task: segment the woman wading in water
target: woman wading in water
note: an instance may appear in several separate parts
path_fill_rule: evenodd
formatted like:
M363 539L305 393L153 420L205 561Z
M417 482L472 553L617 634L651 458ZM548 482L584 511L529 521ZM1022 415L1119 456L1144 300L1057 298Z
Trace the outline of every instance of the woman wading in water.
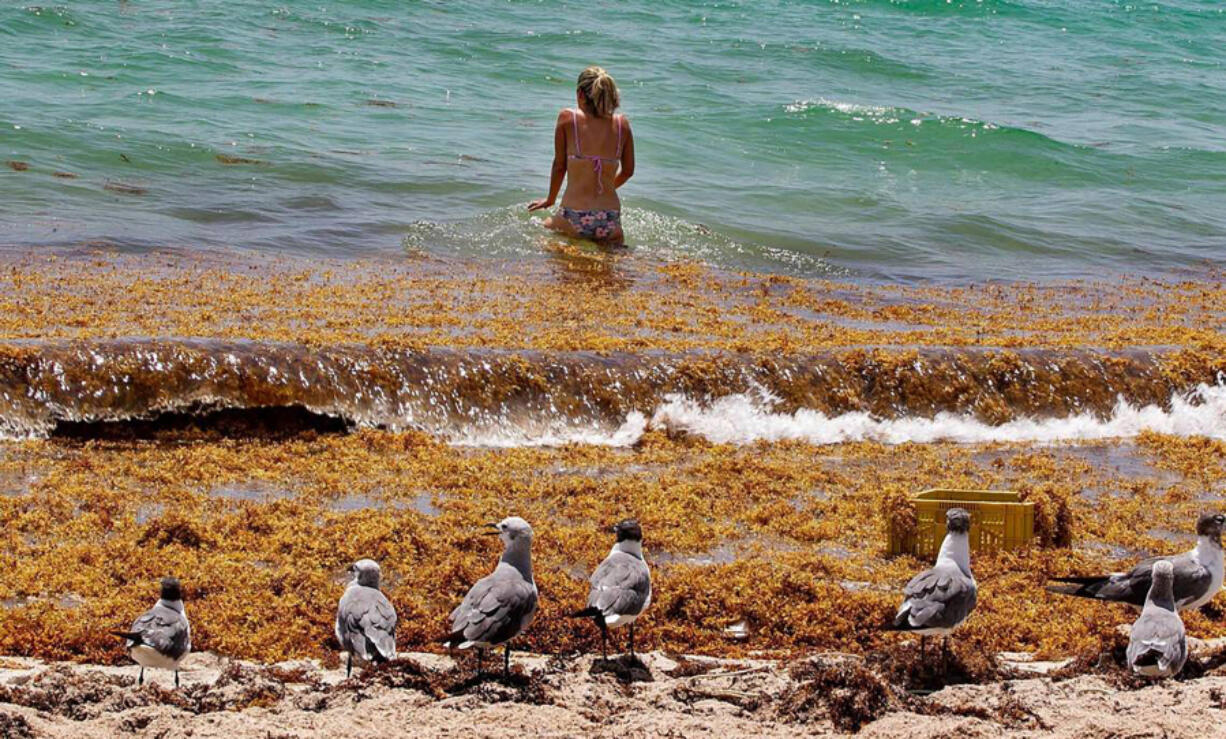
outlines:
M620 219L620 201L616 191L634 174L634 145L630 126L625 117L615 113L621 101L615 81L601 67L591 66L579 74L576 93L577 107L559 112L554 134L555 150L548 197L529 203L529 211L544 209L554 205L564 178L567 184L559 210L544 221L546 227L568 236L589 239L611 245L619 245L624 241Z

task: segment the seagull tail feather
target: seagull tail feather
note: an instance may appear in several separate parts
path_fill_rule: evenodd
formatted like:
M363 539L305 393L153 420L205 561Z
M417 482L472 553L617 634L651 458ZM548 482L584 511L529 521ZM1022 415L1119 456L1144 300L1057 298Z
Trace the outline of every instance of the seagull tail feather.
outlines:
M462 628L438 639L438 643L445 644L451 649L457 648L466 641Z
M1048 579L1054 582L1087 585L1093 584L1108 579L1106 576L1068 576L1064 577L1053 577Z
M111 631L110 634L119 638L132 641L135 644L139 645L141 642L141 636L138 632Z
M916 629L910 623L910 608L905 608L897 614L892 621L883 624L881 628L888 631L911 631Z
M1096 598L1097 594L1090 588L1102 580L1098 578L1056 578L1052 580L1058 584L1050 584L1045 587L1046 592L1077 597Z
M367 636L365 636L367 652L370 656L370 660L376 663L383 663L395 658L394 642L389 643L390 640L381 640L378 642Z
M602 615L601 610L593 606L570 614L570 618L595 618L598 616Z

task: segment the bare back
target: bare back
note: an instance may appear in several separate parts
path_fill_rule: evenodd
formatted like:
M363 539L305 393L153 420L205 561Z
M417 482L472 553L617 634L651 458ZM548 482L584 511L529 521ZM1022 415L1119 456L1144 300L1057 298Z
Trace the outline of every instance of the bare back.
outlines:
M616 114L608 118L600 118L575 109L566 109L559 114L557 134L561 136L566 158L566 186L560 205L575 210L620 210L620 200L616 191L616 179L626 154L630 128L622 115Z

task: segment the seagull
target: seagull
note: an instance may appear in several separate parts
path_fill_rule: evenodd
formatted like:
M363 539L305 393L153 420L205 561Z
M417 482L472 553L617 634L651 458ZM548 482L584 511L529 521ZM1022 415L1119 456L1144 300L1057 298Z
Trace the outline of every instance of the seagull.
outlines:
M378 563L370 559L363 559L354 563L349 569L353 577L339 602L335 625L335 633L338 641L348 653L346 676L351 674L354 655L364 662L384 662L396 659L395 634L397 615L393 606L379 588L381 572Z
M462 602L450 615L451 633L442 640L450 648L478 648L478 675L481 670L485 650L505 643L504 676L509 676L510 641L518 635L531 623L538 607L538 590L533 578L531 559L532 528L524 519L516 517L509 517L496 524L486 524L491 530L486 534L499 536L504 546L504 551L493 573L479 580L469 591Z
M135 620L129 632L116 631L110 633L124 639L129 656L141 666L137 686L143 685L144 669L148 667L174 670L175 686L180 687L178 667L190 650L190 627L184 608L180 583L175 577L165 577L160 584L160 597L155 606Z
M1191 551L1172 557L1153 557L1142 560L1129 571L1102 576L1052 578L1059 585L1050 585L1045 589L1054 593L1129 604L1137 608L1142 607L1150 590L1152 566L1160 559L1167 559L1173 568L1173 598L1179 611L1198 608L1213 598L1223 585L1223 555L1221 535L1226 519L1222 514L1203 513L1197 522L1198 543Z
M1176 609L1173 592L1174 570L1172 563L1167 560L1159 560L1152 565L1152 582L1140 618L1132 625L1129 645L1126 652L1129 665L1135 673L1149 677L1170 677L1179 673L1187 660L1188 652L1184 625Z
M904 588L905 599L888 629L913 632L921 635L921 657L924 651L925 640L928 635L944 636L944 649L948 655L948 634L967 619L977 602L977 585L971 572L968 534L971 523L970 513L962 508L952 508L946 511L946 535L933 568L916 575Z
M571 615L577 618L593 618L601 630L602 658L607 661L606 643L609 629L629 625L629 652L634 657L634 622L650 606L652 595L650 571L643 558L641 528L637 521L628 518L613 526L616 542L608 555L590 577L591 588L586 608Z

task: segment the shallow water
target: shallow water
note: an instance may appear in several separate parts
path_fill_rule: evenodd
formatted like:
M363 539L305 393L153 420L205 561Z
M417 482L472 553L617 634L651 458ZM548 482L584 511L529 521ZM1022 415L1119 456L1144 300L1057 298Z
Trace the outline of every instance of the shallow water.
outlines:
M890 280L1080 276L1108 272L1179 273L1226 252L1226 107L1212 103L1226 98L1226 11L1210 0L1134 4L1020 0L648 3L370 3L306 7L238 0L222 4L95 2L0 8L0 158L29 166L0 166L0 244L45 246L97 241L136 251L164 247L346 255L416 251L447 255L531 257L540 253L540 233L520 206L545 190L554 112L572 102L573 78L586 63L600 62L618 78L637 137L639 172L624 191L631 242L640 251L814 275L834 272Z

